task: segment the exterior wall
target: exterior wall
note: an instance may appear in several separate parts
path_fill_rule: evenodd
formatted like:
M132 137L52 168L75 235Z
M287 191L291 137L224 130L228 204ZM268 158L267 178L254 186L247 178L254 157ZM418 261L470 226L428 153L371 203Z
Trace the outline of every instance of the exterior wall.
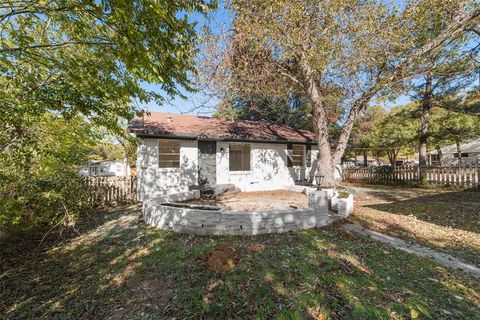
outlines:
M462 157L462 165L465 165L476 164L480 163L480 152L468 152L469 157ZM447 154L443 154L442 159L443 165L458 165L458 158L454 157L454 153L445 153Z
M287 167L287 144L249 143L251 148L251 166L250 171L229 171L229 142L217 142L216 159L216 184L233 184L243 191L250 191L286 189L294 185L296 181L313 180L316 169L316 160L318 152L316 147L312 147L311 156L311 167ZM198 146L196 140L181 140L180 155L180 168L158 168L158 144L161 139L144 138L137 151L137 172L139 200L143 201L168 194L188 191L189 187L198 185Z
M168 193L175 193L188 191L190 186L197 185L198 177L198 154L197 141L193 140L180 140L180 168L159 168L158 146L161 139L154 139L144 138L140 144L137 151L137 180L138 196L140 201L144 201L150 198L162 196Z
M305 178L313 181L316 168L316 160L318 151L312 148L312 165L308 167L287 167L287 144L249 143L251 148L251 164L250 171L229 171L229 146L231 142L217 142L217 184L233 184L243 191L252 191L282 189L288 188L297 181L304 181Z

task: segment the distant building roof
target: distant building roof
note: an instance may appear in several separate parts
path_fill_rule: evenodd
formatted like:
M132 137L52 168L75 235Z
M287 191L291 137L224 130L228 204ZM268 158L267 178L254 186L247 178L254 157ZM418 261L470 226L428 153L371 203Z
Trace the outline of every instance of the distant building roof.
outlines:
M460 149L461 148L461 153L480 152L480 138L466 142L461 143ZM457 153L457 149L456 144L452 144L441 148L443 154ZM431 154L437 154L437 150L432 150L433 151L429 153Z
M149 115L145 114L144 118L134 118L129 127L129 131L139 136L150 137L172 137L190 139L204 138L218 140L231 140L273 142L290 142L307 143L311 144L315 143L315 134L309 131L293 128L289 126L257 121L239 120L227 120L223 119L190 115L184 115L168 113L150 112Z

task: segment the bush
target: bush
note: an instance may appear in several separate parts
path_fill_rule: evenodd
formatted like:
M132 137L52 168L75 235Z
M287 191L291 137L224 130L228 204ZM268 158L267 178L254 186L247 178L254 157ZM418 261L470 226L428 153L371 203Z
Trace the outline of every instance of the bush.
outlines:
M87 196L85 185L76 172L76 166L86 160L90 147L94 141L91 125L81 118L66 120L51 114L47 114L37 119L27 129L30 134L0 153L0 161L2 165L0 169L0 238L44 232L54 226L67 225L72 224L80 211L86 204Z
M57 225L68 225L72 224L80 211L87 204L87 195L85 187L80 177L76 174L75 170L59 170L56 174L49 176L42 176L38 177L32 176L20 176L17 174L10 177L2 176L0 182L0 237L11 237L17 235L35 234L37 232L42 232L51 227Z

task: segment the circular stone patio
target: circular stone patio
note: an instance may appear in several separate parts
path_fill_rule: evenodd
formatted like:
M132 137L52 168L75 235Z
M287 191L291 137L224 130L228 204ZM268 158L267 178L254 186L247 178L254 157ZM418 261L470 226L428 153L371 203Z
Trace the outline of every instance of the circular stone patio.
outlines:
M301 191L308 196L309 207L305 208L293 208L286 210L274 210L254 212L229 210L223 207L207 205L174 202L178 199L186 200L185 193L180 197L171 194L170 198L153 199L145 202L143 206L143 215L146 223L164 230L172 230L176 232L201 235L250 235L274 233L278 233L326 226L334 221L347 216L353 207L353 199L351 195L344 199L339 199L329 191L316 191L312 188L302 187ZM198 198L199 194L193 191L190 198Z

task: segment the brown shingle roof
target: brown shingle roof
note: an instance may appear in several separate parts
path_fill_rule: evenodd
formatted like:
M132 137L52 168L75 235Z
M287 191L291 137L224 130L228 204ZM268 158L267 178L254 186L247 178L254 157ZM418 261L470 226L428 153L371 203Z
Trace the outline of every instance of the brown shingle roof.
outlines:
M170 136L186 138L206 138L222 140L274 141L275 142L295 142L312 143L316 140L314 133L305 130L295 129L288 126L256 121L240 120L233 121L224 119L167 113L152 112L145 114L144 118L137 118L133 119L129 127L129 131L140 136Z

